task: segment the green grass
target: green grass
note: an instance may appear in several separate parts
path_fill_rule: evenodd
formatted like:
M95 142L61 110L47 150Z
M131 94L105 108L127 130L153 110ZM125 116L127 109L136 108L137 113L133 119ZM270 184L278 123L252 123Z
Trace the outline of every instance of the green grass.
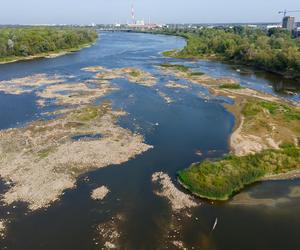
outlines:
M128 74L132 77L138 77L142 74L140 72L136 70L133 70Z
M162 52L162 54L166 57L173 57L177 52L178 54L178 51L174 49L173 50L167 51Z
M104 116L111 108L111 102L109 101L104 101L104 102L97 106L90 106L79 109L71 113L71 115L70 119L73 120L73 123L82 122L89 122L93 120L98 119Z
M192 72L191 71L190 76L201 76L205 74L206 73L200 72Z
M158 66L165 68L170 68L175 69L182 72L187 72L189 71L189 67L183 65L173 64L165 63L163 63Z
M269 175L283 173L300 168L300 148L292 145L287 144L282 146L279 150L266 150L258 154L239 157L231 155L225 157L224 159L216 161L206 161L198 164L194 164L189 168L178 173L178 178L183 185L192 192L201 197L216 200L226 200L246 186L258 181L262 177Z
M42 159L47 158L52 151L53 153L54 149L52 148L47 148L49 149L45 149L39 152L38 153L39 158Z
M239 84L229 84L231 83L227 84L226 83L219 86L221 89L242 89L245 87L243 87Z
M280 118L284 121L288 122L289 121L299 121L300 119L300 111L285 104L270 102L265 101L261 101L259 102L247 102L247 103L244 108L243 107L242 114L247 118L249 118L257 116L257 115L265 110L266 110L274 117Z

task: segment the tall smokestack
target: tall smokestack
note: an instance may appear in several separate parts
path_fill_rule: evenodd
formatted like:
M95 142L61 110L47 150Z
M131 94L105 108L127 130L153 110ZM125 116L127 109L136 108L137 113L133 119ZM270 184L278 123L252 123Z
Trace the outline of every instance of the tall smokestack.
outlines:
M135 18L134 4L132 3L131 11L132 19L132 24L135 24L136 23Z

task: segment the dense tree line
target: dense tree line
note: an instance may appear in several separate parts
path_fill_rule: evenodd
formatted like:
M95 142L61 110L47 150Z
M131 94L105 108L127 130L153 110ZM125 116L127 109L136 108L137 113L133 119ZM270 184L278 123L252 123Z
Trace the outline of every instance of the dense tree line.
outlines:
M236 61L240 63L248 64L274 72L278 72L293 76L300 75L300 38L296 38L292 37L291 33L282 29L271 29L267 31L259 29L240 27L236 27L232 28L217 28L191 29L163 30L164 33L183 36L187 38L187 46L177 55L183 57L212 57Z
M79 48L82 45L94 42L97 38L97 34L95 30L84 28L63 28L37 27L35 28L6 28L0 29L0 59L4 60L6 58L19 57L23 57L45 53Z

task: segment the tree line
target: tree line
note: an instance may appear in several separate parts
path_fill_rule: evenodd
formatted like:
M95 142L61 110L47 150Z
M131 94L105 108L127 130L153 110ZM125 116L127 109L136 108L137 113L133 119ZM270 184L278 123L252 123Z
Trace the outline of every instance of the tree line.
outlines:
M182 36L187 38L187 46L176 55L180 57L212 57L239 62L240 63L247 64L271 71L285 74L291 76L300 76L300 38L294 38L289 31L282 29L275 29L265 30L243 27L234 27L232 28L214 28L192 29L164 29L163 33Z
M97 33L95 30L86 28L73 28L43 27L32 27L28 28L4 28L0 29L0 59L3 59L13 57L23 57L41 54L43 53L60 51L79 48L80 46L91 43L95 41L97 37Z

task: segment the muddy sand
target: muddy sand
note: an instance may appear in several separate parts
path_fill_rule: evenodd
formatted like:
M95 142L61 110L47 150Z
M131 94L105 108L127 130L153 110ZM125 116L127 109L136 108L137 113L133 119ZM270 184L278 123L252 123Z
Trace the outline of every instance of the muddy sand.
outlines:
M181 89L185 89L190 88L186 85L177 83L178 82L172 81L168 81L166 85L165 86L169 88Z
M37 74L35 75L3 81L0 81L0 91L2 91L7 94L12 94L17 95L27 93L29 93L41 87L53 84L61 83L65 81L65 80L62 76L58 75L52 75L52 76L45 74Z
M90 82L76 83L69 83L59 84L48 86L41 91L37 92L37 96L41 98L37 103L41 106L45 106L45 102L46 103L54 99L54 104L59 105L83 105L90 104L98 98L103 96L110 92L118 90L116 87L112 87L110 83L104 83L100 82L99 84L95 81L93 81L93 84L97 84L96 88L92 88L87 84Z
M0 132L0 174L3 180L13 183L2 197L4 203L9 204L19 201L28 203L29 209L34 210L47 206L59 199L65 189L74 188L78 176L91 170L125 162L139 154L148 150L152 147L144 143L143 137L119 126L116 122L119 116L125 115L124 112L112 111L110 103L104 103L99 106L94 106L80 107L70 111L61 117L48 121L37 121L30 124L23 128L8 129ZM86 139L83 140L77 139L82 136Z
M280 121L272 119L271 115L266 113L264 117L269 117L270 129L263 129L262 125L259 129L254 129L260 125L256 122L246 121L245 120L242 114L242 108L248 101L265 101L288 105L291 105L297 108L293 103L290 103L277 97L251 89L243 87L237 88L223 88L224 84L229 85L240 85L235 79L225 78L214 78L207 75L192 75L190 71L185 72L172 68L166 68L160 67L160 68L164 74L176 76L177 78L186 80L192 83L201 85L207 88L210 92L212 94L216 96L227 96L235 101L233 105L226 104L223 106L233 113L236 119L235 129L230 138L230 144L232 153L238 156L248 155L246 154L256 153L269 148L278 149L283 140L287 139L292 142L294 142L298 136L295 129L291 129L290 124L284 124Z
M174 100L165 93L161 91L157 91L158 95L168 104L170 104L174 102Z
M158 184L159 184L160 187L155 193L159 196L166 198L169 202L174 212L180 212L181 210L190 208L198 206L200 204L197 204L195 200L190 196L177 189L168 175L162 172L157 172L152 175L152 182Z
M247 192L244 192L237 195L229 202L229 205L248 206L260 206L258 205L269 207L274 207L293 201L293 199L298 199L300 196L300 187L296 186L290 188L289 192L285 197L275 198L257 198L253 197L251 193Z
M5 228L6 230L5 226L5 222L1 220L0 221L0 239L4 237L5 235Z
M120 243L121 233L119 229L120 225L121 224L125 222L124 216L120 215L116 215L118 216L113 217L108 221L100 224L97 228L97 235L96 239L104 243L104 249L120 249L121 247ZM100 244L96 241L96 245Z
M133 83L139 84L144 86L151 87L157 84L157 80L154 76L149 73L139 69L135 68L130 68L108 69L101 66L92 66L94 67L89 67L81 69L84 71L96 73L96 77L102 79L111 80L119 78L124 78Z
M106 186L101 186L101 187L94 189L91 194L91 198L94 200L102 200L107 196L110 191Z

